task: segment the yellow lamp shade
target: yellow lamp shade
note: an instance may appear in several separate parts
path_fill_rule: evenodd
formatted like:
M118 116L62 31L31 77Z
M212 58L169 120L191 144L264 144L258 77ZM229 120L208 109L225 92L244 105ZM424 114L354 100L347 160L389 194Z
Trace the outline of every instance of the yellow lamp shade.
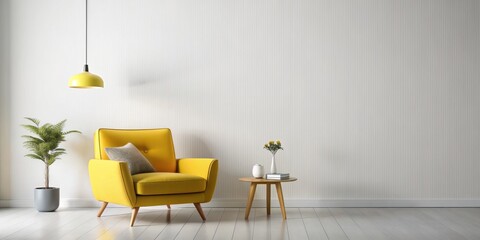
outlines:
M83 72L75 75L70 78L68 84L70 88L103 88L104 86L104 82L101 77L98 76L87 71Z

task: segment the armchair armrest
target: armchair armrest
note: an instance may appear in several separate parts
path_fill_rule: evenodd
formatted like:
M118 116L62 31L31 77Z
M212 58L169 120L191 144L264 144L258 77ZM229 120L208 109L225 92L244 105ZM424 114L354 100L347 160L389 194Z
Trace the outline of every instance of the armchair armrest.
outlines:
M136 194L134 188L133 182L127 163L123 162L107 160L93 159L89 161L89 175L93 193L96 199L100 201L113 203L133 207L136 202Z
M205 192L205 202L209 202L213 195L215 189L218 171L218 160L210 158L183 158L181 159L177 159L178 172L188 174L199 176L207 180L207 184Z

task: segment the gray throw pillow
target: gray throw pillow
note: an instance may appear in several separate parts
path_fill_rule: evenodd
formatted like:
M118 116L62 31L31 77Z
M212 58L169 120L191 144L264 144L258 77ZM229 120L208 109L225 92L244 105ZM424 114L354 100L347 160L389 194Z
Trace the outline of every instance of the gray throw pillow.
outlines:
M115 147L105 148L106 153L111 160L127 162L129 168L132 175L140 173L156 172L154 168L148 160L142 154L132 143L128 143L121 147Z

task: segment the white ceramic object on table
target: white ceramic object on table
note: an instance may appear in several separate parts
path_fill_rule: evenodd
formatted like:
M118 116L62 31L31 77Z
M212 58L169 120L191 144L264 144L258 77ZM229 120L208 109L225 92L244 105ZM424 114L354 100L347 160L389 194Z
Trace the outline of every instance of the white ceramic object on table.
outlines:
M264 168L263 166L259 164L255 164L253 167L252 172L253 177L258 178L263 178L264 174L265 174L264 172Z

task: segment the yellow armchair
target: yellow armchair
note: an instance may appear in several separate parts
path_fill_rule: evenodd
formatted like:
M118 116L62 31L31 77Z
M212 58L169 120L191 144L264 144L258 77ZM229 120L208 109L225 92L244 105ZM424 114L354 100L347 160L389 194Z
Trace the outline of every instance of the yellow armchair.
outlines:
M133 226L140 207L147 206L166 205L169 209L171 204L193 203L204 222L206 219L200 204L210 201L215 190L218 168L218 160L209 158L192 158L176 159L172 137L170 129L162 129L101 129L97 130L94 137L95 153L95 159L89 160L89 170L90 180L94 197L103 203L97 215L99 218L109 203L114 203L132 208L130 226ZM126 162L110 161L104 148L122 146L130 142L135 145L150 162L157 172L131 175Z

